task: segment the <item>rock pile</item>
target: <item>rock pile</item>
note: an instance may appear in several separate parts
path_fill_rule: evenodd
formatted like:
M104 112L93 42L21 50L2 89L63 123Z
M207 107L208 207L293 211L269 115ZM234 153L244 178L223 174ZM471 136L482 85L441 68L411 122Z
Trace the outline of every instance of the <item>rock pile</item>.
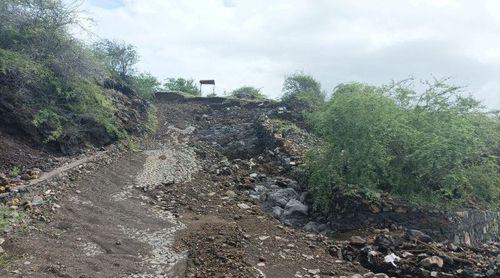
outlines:
M342 257L350 261L358 261L365 267L375 272L379 272L398 277L500 277L500 244L496 243L486 244L480 249L460 247L448 242L436 243L427 235L417 230L398 230L394 231L382 230L376 234L365 237L352 236L350 240L341 247L335 247L332 252L341 254Z

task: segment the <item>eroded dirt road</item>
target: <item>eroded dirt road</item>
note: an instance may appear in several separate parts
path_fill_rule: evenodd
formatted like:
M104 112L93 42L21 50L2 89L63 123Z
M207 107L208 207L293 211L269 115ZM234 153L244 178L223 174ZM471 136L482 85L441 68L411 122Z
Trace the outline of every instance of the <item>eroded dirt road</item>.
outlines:
M275 178L286 172L272 156L266 155L267 149L261 143L252 141L256 134L254 120L265 110L213 103L187 103L172 101L158 104L159 130L153 142L144 143L143 150L112 159L106 164L100 164L91 171L85 171L56 196L47 192L43 193L42 209L36 208L29 225L10 234L3 246L8 257L7 267L0 272L3 277L331 277L368 272L359 265L339 259L333 241L319 234L312 234L286 226L262 210L259 200L249 195L250 189L255 187L255 174Z

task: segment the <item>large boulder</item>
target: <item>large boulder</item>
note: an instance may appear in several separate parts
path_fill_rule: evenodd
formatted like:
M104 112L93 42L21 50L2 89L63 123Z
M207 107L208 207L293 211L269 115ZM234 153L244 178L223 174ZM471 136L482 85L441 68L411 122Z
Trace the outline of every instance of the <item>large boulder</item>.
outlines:
M286 204L285 209L283 215L288 218L304 217L307 216L308 212L308 207L299 201L295 199L292 199Z
M299 201L295 199L291 199L285 206L282 216L281 215L281 220L284 224L296 227L302 227L307 223L308 219L307 215L308 213L308 207Z
M294 189L290 188L284 188L272 193L269 195L267 200L271 205L272 206L277 206L284 207L288 204L290 200L294 200L298 198L299 196L297 192Z

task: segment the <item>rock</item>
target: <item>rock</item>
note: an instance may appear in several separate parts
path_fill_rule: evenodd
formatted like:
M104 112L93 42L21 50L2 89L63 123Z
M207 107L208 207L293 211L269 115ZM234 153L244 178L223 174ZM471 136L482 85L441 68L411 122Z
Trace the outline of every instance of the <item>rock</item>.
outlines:
M370 278L374 277L375 274L372 272L368 272L362 275L364 276L362 277L366 278Z
M308 207L297 200L293 199L286 204L284 213L282 214L286 217L298 217L307 216L308 211Z
M305 231L310 232L318 232L319 230L318 225L319 227L318 223L314 222L315 221L311 221L307 223L303 228Z
M276 218L280 218L283 213L283 209L281 207L277 206L276 206L272 208L272 213L271 211L272 216Z
M363 275L359 274L355 274L350 277L352 278L363 278Z
M33 168L33 169L27 171L26 174L29 175L30 179L36 179L40 177L42 172L41 170L37 168Z
M247 210L251 208L250 206L244 203L240 203L236 205L241 209Z
M352 236L350 239L350 243L351 245L360 247L365 245L366 244L366 240L363 238L359 236Z
M234 198L238 195L233 191L231 190L227 190L225 194L225 195L230 198Z
M378 273L373 276L375 278L390 278L389 276L383 273Z
M418 230L412 229L406 229L405 231L405 235L411 240L421 241L427 243L428 243L432 242L432 238L428 235Z
M43 204L43 198L41 196L37 195L35 196L34 196L31 203L33 204L31 205L37 206Z
M0 254L4 253L5 252L3 248L0 246Z
M314 275L320 274L321 272L321 270L319 269L308 269L308 273Z
M428 257L422 260L420 263L423 267L430 268L434 266L436 266L440 268L443 267L444 261L443 263L443 259L437 256L430 256L432 257Z
M389 249L395 245L394 239L391 236L387 235L380 235L378 236L377 236L374 243L383 251Z
M265 263L264 262L261 262L257 263L257 266L262 267L266 266L265 265Z
M298 194L294 189L290 188L284 188L272 193L268 196L268 200L271 204L273 206L277 206L284 207L290 200L298 198Z
M433 277L438 277L438 272L436 271L431 271L430 276Z
M2 245L5 241L5 239L4 238L0 238L0 245Z
M0 174L0 186L4 186L10 183L10 179L5 175L4 174Z
M249 176L252 178L257 178L258 177L258 173L251 173Z
M402 256L403 258L407 258L413 256L413 254L409 252L405 251L402 253Z

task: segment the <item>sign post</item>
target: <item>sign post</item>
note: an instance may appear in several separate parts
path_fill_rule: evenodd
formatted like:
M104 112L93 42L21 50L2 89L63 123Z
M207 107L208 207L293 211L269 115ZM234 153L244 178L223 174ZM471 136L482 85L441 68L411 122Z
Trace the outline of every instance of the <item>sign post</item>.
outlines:
M201 92L202 85L213 85L212 95L213 94L215 94L215 80L202 80L198 81L200 82L200 94Z

